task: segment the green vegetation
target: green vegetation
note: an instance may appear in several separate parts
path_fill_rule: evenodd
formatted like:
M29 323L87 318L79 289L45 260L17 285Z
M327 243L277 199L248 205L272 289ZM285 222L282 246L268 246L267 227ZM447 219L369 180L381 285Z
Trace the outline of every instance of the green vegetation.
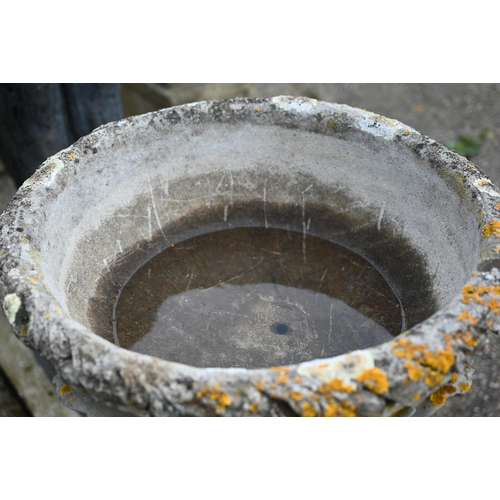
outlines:
M444 143L445 146L450 149L467 158L471 158L479 153L484 142L485 142L488 132L488 128L484 128L480 133L477 138L470 137L465 135L459 135L458 140L454 140Z

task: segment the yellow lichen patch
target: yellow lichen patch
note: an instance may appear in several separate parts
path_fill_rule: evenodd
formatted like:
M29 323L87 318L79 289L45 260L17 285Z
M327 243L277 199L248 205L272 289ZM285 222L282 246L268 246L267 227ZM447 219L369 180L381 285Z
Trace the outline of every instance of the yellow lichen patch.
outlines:
M76 156L74 153L69 153L68 156L72 161Z
M462 392L468 392L470 390L471 386L471 384L469 383L460 383L459 386Z
M226 393L221 391L220 383L213 387L215 388L206 387L200 391L196 392L196 397L199 399L206 397L216 402L217 406L216 410L219 411L223 410L232 402L232 398Z
M319 369L323 369L329 366L329 364L327 363L321 363L323 364L319 364L318 367Z
M269 370L282 372L286 373L289 372L290 369L288 367L282 366L273 366L269 368L271 369Z
M490 317L487 321L487 327L490 328L493 326L493 319L491 318Z
M23 324L22 326L21 324L20 329L22 335L26 335L27 334L27 330L25 326Z
M219 404L220 407L224 408L229 405L232 401L232 398L226 393L222 393L219 398L218 400Z
M415 393L417 394L414 394L413 398L415 401L419 401L421 399L421 395L419 393Z
M30 276L31 277L28 277L29 280L34 283L38 283L38 282L35 278Z
M442 387L428 397L429 398L431 403L435 406L441 406L446 402L447 396L446 391L444 391Z
M261 110L260 108L256 108L255 110L258 114L259 112L260 114Z
M414 359L418 354L422 354L428 348L428 344L414 344L410 339L401 338L390 345L394 349L393 354L399 357L402 357L408 359Z
M251 412L253 413L257 413L258 411L258 407L255 405L257 404L251 403L249 406Z
M458 377L458 374L457 373L453 373L450 379L450 380L451 383L455 383Z
M317 413L315 409L311 403L306 401L301 406L301 416L306 417L315 417Z
M440 350L434 353L430 352L423 352L423 360L421 363L441 373L447 373L455 361L455 357L454 353L452 349L448 347L448 348Z
M441 374L434 371L432 371L428 374L427 374L424 380L427 385L432 387L437 385L442 381L443 377Z
M407 130L406 129L403 133L403 135L408 136L409 135L409 131Z
M383 371L376 367L366 369L356 378L357 382L363 382L366 388L378 394L384 393L388 391L389 387L387 376Z
M431 402L434 406L439 406L443 405L446 401L448 394L453 394L457 391L453 386L449 385L444 385L435 392L431 394L429 398Z
M486 302L486 305L496 314L500 313L500 303L496 298L492 297L489 301Z
M475 298L477 295L474 285L470 284L468 284L463 287L462 292L462 299L461 297L462 302L466 303L467 304L469 303L471 299Z
M334 402L330 402L325 405L325 409L322 416L327 417L356 417L355 407L353 404L345 401L339 405Z
M297 383L301 381L301 377L297 376L295 377L294 377L293 381Z
M488 238L492 235L495 235L500 234L500 221L498 220L493 220L483 226L482 229L482 233L484 238Z
M448 332L445 336L446 348L435 352L431 352L427 350L428 346L425 344L414 344L411 340L402 338L392 344L392 347L395 348L393 352L396 356L414 360L420 364L442 373L446 373L455 361L455 357L453 351L450 346L451 344L451 338Z
M407 370L409 379L414 382L418 382L425 374L425 372L417 365L408 361L404 363L404 366Z
M298 392L296 392L292 390L291 393L291 398L296 401L298 401L302 399L302 394Z
M468 330L465 335L463 337L463 341L468 345L471 347L476 347L478 342L477 342L476 338L472 336L472 335Z
M336 378L331 380L324 383L318 387L317 392L323 394L328 394L333 391L346 392L351 392L354 390L354 386L350 384L344 384L340 378Z
M461 321L466 321L472 324L477 324L478 320L477 318L473 316L466 310L463 311L457 315L457 319L458 319Z
M262 391L264 389L265 385L265 381L261 379L262 380L259 380L255 386L256 389L260 391Z
M59 391L60 394L63 395L72 392L73 390L69 385L65 384L63 385L62 385Z
M284 374L282 375L281 375L276 378L276 382L279 384L284 384L286 383L288 379L288 375Z
M462 340L464 343L470 347L474 347L477 346L478 342L475 336L472 335L471 332L467 331L464 335L464 333L458 333L454 334L454 338L457 342L458 341Z
M498 303L496 300L492 301L492 300L487 301L481 296L488 293L500 295L500 286L495 286L491 285L487 287L479 285L476 288L472 285L466 285L462 290L462 295L461 299L463 303L469 304L472 299L476 304L478 304L489 307L490 309L494 310L498 307Z

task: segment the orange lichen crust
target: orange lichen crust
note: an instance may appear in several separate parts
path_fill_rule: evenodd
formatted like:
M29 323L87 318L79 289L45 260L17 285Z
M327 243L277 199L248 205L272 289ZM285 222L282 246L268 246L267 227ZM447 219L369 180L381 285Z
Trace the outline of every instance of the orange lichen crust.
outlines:
M404 366L407 370L409 379L414 382L418 382L425 374L425 372L417 365L408 361L404 363Z
M354 390L354 386L350 384L344 384L342 380L338 378L326 382L321 385L317 388L317 392L321 394L328 394L333 391L346 392L351 392Z
M478 320L477 318L473 316L466 310L464 310L464 311L457 315L457 319L460 319L458 320L468 322L472 324L477 324Z
M309 402L305 401L301 406L301 416L306 417L313 417L317 416L317 414L316 410L313 405Z
M393 351L394 355L400 357L413 360L424 366L428 367L441 373L447 373L455 361L455 356L451 347L451 336L447 333L445 336L446 348L434 352L428 351L428 344L415 344L409 339L402 338L392 343Z
M482 229L482 233L484 238L488 238L492 235L495 235L500 234L500 221L498 220L493 220L483 226Z
M383 371L376 367L366 369L358 376L356 380L360 383L364 383L365 387L370 390L378 394L382 394L388 391L389 387L387 376Z
M340 416L345 417L356 417L355 405L347 401L342 401L339 405L333 402L331 402L325 405L325 410L323 414L324 417L336 417Z
M282 372L286 373L289 372L290 368L289 367L281 366L273 366L269 368L271 369L269 370Z
M464 333L455 333L453 336L454 340L458 341L461 340L469 347L473 347L477 346L478 342L477 337L472 334L470 334L472 333L468 331Z
M428 397L430 401L434 406L442 406L446 401L448 394L452 394L456 392L456 388L451 385L444 385Z
M445 336L445 348L434 352L428 351L428 344L415 344L409 339L401 338L391 344L395 356L400 357L414 361L425 368L425 371L421 370L422 373L416 371L414 366L406 361L404 365L408 372L409 379L415 382L419 380L425 375L424 382L430 386L434 386L440 383L443 378L443 374L446 374L455 362L455 356L451 346L451 336L447 333Z
M199 399L206 397L210 399L216 401L217 405L216 411L222 411L233 401L230 395L220 390L220 384L218 384L213 388L207 387L201 390L196 393L196 397Z
M304 394L291 390L290 397L295 401L299 401L306 397L316 401L319 407L315 406L309 401L305 401L300 404L300 410L301 416L344 417L356 417L356 405L348 401L339 400L342 396L335 397L332 393L337 392L345 393L354 391L354 385L346 384L340 379L336 378L323 383L316 389L315 393L310 392Z
M63 384L59 390L59 393L62 395L72 392L73 390L71 387L66 384Z
M485 286L468 284L463 287L461 301L466 304L468 304L472 301L477 304L487 307L495 314L500 313L500 301L495 297L491 297L488 299L483 295L487 294L500 295L500 286Z
M255 384L255 389L259 390L257 391L261 391L263 390L265 386L265 381L261 379Z

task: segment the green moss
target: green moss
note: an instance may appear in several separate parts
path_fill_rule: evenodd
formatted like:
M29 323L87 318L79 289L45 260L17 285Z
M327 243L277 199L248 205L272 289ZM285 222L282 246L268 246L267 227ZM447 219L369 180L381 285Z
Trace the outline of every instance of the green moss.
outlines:
M344 113L339 116L333 119L328 120L327 125L327 127L338 132L345 131L349 126L349 121L346 113Z
M451 181L456 191L462 199L466 198L470 199L471 196L469 191L467 189L464 176L458 173L452 173L444 171L440 173L442 177Z

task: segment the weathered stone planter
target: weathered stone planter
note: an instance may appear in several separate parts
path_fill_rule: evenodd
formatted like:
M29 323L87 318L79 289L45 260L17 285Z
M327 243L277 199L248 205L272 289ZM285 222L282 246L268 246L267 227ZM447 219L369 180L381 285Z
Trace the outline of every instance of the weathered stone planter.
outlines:
M500 276L497 252L500 248L500 192L479 169L460 156L397 121L357 109L303 98L278 97L270 99L234 99L181 106L105 125L50 159L22 186L0 219L0 294L7 317L20 340L41 353L59 373L55 381L64 404L92 415L219 416L393 416L430 414L450 396L470 389L473 356L491 332L499 332ZM116 294L126 270L119 267L135 250L151 255L178 239L179 234L199 234L207 223L220 228L250 224L258 219L271 227L289 226L312 233L330 231L331 236L367 258L389 277L405 308L408 329L391 342L331 358L305 361L296 365L258 369L193 367L131 352L114 345L113 340L95 321L109 294ZM279 219L280 207L290 207L290 220ZM114 285L105 290L102 285L109 277Z

